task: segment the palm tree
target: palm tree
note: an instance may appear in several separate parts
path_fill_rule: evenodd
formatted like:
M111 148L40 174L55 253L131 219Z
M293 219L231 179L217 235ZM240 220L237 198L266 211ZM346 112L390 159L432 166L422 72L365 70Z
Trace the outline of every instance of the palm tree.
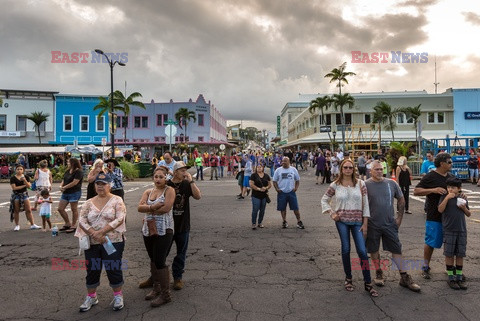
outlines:
M385 129L390 130L392 134L392 141L395 141L394 134L394 130L396 127L396 122L394 121L398 114L400 110L397 108L393 109L391 105L383 101L379 101L374 108L374 123L376 119L379 124L386 123Z
M138 97L142 97L141 93L135 92L126 97L124 95L121 91L118 90L114 92L114 103L116 107L120 107L120 109L119 110L123 112L124 116L127 116L127 118L130 113L130 106L136 106L140 108L146 109L145 105L142 102L134 100L134 99ZM123 123L122 125L124 129L124 144L126 139L127 133L126 118L124 117L123 119Z
M191 111L186 108L180 108L175 114L175 118L178 122L181 129L182 127L182 121L184 125L184 143L186 140L187 134L186 136L187 126L189 120L193 120L193 122L196 122L196 116L194 111Z
M0 106L4 105L3 104L3 101L1 97L0 99Z
M357 75L354 73L345 71L346 66L346 62L345 62L337 68L332 69L332 71L324 76L324 78L331 78L330 83L337 81L338 81L337 87L339 87L339 93L341 96L341 87L343 86L342 82L346 84L348 84L347 76L352 76Z
M122 111L123 111L123 107L116 106L117 104L114 98L114 102L113 113L112 115L110 98L110 94L106 97L108 98L102 97L100 95L99 100L100 102L95 106L94 106L93 110L99 110L98 118L99 116L100 118L103 114L107 113L109 117L111 126L111 131L110 131L112 142L114 138L115 127L115 123L116 119L114 119L115 112Z
M321 113L320 124L323 125L324 123L324 110L326 110L330 107L332 103L332 99L328 96L326 95L322 97L318 97L310 102L309 113L313 114L317 108L320 109Z
M334 94L332 99L333 105L337 112L339 107L340 109L341 118L342 132L342 151L345 151L345 119L343 109L344 106L348 106L349 109L353 108L355 101L355 99L350 94L346 93L344 94Z
M418 139L418 124L419 118L421 115L421 110L420 108L421 104L417 105L419 106L410 107L412 106L401 108L400 111L405 113L406 114L406 118L407 120L410 116L413 120L413 123L415 131L415 137L417 153L418 153L418 148L419 144Z
M33 112L29 115L26 118L30 120L34 123L34 128L36 127L38 135L39 143L40 144L41 144L40 127L40 126L42 123L47 121L50 114L41 112Z

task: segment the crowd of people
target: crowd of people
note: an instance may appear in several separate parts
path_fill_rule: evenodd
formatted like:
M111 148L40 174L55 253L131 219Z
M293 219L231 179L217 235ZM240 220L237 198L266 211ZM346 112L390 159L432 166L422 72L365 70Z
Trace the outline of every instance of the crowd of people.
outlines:
M405 213L409 215L409 194L412 173L404 156L397 160L396 181L386 177L385 156L381 150L374 156L362 152L354 157L343 151L318 150L314 152L300 151L295 155L289 150L272 153L249 152L226 154L213 152L201 154L195 149L193 157L197 173L192 176L188 171L188 155L181 161L167 150L153 165L153 187L144 191L136 210L144 214L142 231L145 248L149 258L150 276L139 284L140 288L153 288L145 297L153 308L172 301L169 284L172 275L174 289L181 290L184 286L183 276L188 248L190 227L190 197L197 200L202 197L196 181L203 178L204 167L210 167L210 181L225 175L237 178L240 189L239 201L251 193L252 209L251 221L253 229L264 228L263 221L266 207L271 201L271 187L276 191L277 210L282 218L282 228L288 228L287 207L295 214L297 229L305 229L300 213L297 194L300 184L299 168L307 172L308 167L316 167L316 184L330 184L321 199L322 213L328 214L334 222L339 235L342 260L345 275L344 288L349 292L354 290L350 252L350 234L353 238L361 264L365 289L371 297L378 297L378 292L372 285L383 286L386 281L380 266L380 242L384 251L391 252L393 261L400 274L400 285L416 292L421 290L404 268L401 243L398 234ZM82 195L83 167L78 159L70 158L60 186L61 196L57 209L66 224L59 231L74 233L84 244L87 273L86 280L87 295L79 310L85 312L98 303L96 291L100 281L102 261L120 261L106 270L113 293L113 310L120 310L124 307L122 287L124 282L121 265L126 233L123 174L117 159L95 160L87 176L87 199L79 214L78 203ZM453 289L466 289L467 285L462 270L466 253L467 235L465 216L471 215L466 197L461 191L461 181L449 173L453 163L450 155L444 152L434 155L429 151L421 169L422 177L412 194L426 197L425 207L426 219L422 277L428 280L431 276L430 262L434 249L443 247L449 286ZM32 229L41 229L35 224L32 211L40 210L43 231L50 229L52 176L46 160L41 160L34 174L34 187L24 172L24 166L20 163L15 166L15 173L10 180L12 191L10 206L11 220L15 222L15 231L20 230L19 213L24 210ZM175 242L176 252L170 269L166 259ZM33 208L28 199L27 188L32 188L36 194ZM65 209L69 204L72 212L71 221ZM476 152L472 152L467 165L472 164ZM369 268L375 266L375 278L371 277ZM270 167L270 175L265 171Z

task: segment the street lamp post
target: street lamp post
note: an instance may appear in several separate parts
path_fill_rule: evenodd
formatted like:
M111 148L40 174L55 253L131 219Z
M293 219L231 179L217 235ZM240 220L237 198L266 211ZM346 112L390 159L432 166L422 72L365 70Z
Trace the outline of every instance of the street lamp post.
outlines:
M332 148L332 154L334 150L335 148L336 139L335 141L336 133L338 132L334 131L332 133L333 137Z
M115 136L114 138L115 132L115 127L114 110L113 93L114 95L113 86L113 67L117 64L121 66L125 66L125 63L110 60L108 56L101 50L99 49L95 49L95 52L105 57L110 67L111 75L111 92L110 96L111 106L111 117L110 121L112 122L111 133L110 131L111 136L111 140L112 158L115 158L115 141L114 143Z

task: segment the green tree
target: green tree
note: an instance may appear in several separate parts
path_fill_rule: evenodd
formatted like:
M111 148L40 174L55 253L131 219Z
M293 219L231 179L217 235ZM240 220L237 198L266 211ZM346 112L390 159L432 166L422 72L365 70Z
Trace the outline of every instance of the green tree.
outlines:
M3 104L3 100L0 96L0 106L4 105Z
M106 113L107 113L108 116L110 121L111 127L110 133L111 135L111 139L114 139L114 135L116 126L116 117L114 117L118 111L123 111L122 107L117 106L117 102L114 100L113 114L112 115L111 109L110 94L106 97L108 98L103 97L99 97L99 103L95 106L94 106L93 110L98 111L99 111L98 117L100 117Z
M129 117L131 111L129 107L134 106L141 108L146 109L145 105L142 102L134 100L137 98L142 96L139 92L135 92L126 97L124 95L121 91L118 90L114 92L114 103L116 107L120 108L119 111L123 112L124 116ZM127 124L128 118L124 117L122 126L124 129L124 143L127 135Z
M175 114L175 118L178 122L180 126L181 127L182 127L182 123L183 121L184 131L184 141L186 141L187 134L186 136L187 129L187 126L190 120L193 120L193 122L196 122L196 115L194 111L191 111L186 108L180 108Z
M36 128L38 134L39 144L41 144L40 127L42 123L47 121L49 116L51 116L47 113L43 113L42 111L38 112L32 112L29 116L28 114L27 119L31 120L34 124L34 128Z
M345 151L345 127L344 106L346 106L350 109L353 108L353 107L355 103L355 99L350 94L346 93L344 94L334 94L332 99L333 105L333 106L337 112L339 108L340 110L341 119L342 133L342 150Z
M322 97L318 97L310 102L309 111L312 115L314 113L316 109L320 109L321 114L320 123L322 126L324 123L324 110L326 111L332 104L332 98L326 95Z
M323 77L326 78L330 78L330 83L338 81L337 87L339 88L339 93L341 96L341 88L343 85L342 83L348 84L348 82L347 77L357 75L354 73L345 71L346 66L346 62L345 62L337 68L332 69L330 73L328 73Z
M395 119L398 115L399 109L395 109L389 104L383 101L379 101L374 108L374 124L376 121L379 125L383 123L385 124L385 129L390 130L392 134L392 141L395 141L394 134L394 130L396 127L396 123Z
M402 108L398 111L400 111L406 114L406 119L412 118L413 120L413 124L415 131L415 139L417 148L416 149L418 154L418 147L420 143L418 141L418 122L421 115L421 107L420 109L421 104L417 105L419 106L415 106L411 107L412 106Z

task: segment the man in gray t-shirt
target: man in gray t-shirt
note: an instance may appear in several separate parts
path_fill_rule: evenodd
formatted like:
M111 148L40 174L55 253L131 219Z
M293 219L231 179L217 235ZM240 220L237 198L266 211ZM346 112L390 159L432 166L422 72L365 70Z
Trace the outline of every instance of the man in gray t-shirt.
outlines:
M400 188L395 181L383 177L383 166L378 160L372 162L371 172L372 178L366 181L370 212L370 217L368 221L367 238L366 243L367 251L370 253L376 269L376 277L374 281L377 286L384 286L383 272L379 265L380 260L379 247L381 238L383 249L392 253L392 259L399 271L401 278L399 284L404 287L416 292L420 292L420 287L414 283L410 275L405 272L401 250L401 244L398 237L398 229L401 224L405 208L405 200ZM395 218L395 214L394 199L397 199L397 218Z

